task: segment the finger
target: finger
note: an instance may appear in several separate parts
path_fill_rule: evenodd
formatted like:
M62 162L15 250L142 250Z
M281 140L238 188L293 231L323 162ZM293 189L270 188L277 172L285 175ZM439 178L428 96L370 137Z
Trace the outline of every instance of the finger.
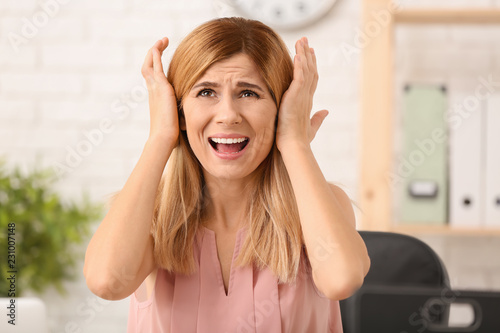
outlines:
M309 62L307 51L309 48L307 45L307 38L304 37L300 39L298 54L300 54L303 61L302 66L307 73Z
M296 41L295 46L295 53L298 54L299 54L300 51L299 50L301 47L301 39L300 39Z
M151 69L153 65L152 49L149 49L144 61L143 65L141 69L141 72L144 78L147 79L151 76Z
M297 91L292 94L299 92L301 88L304 81L304 75L301 62L302 64L303 58L298 54L297 53L294 57L294 62L293 60L294 65L293 72L293 79L288 90L293 91Z
M294 59L294 79L296 78L305 79L305 75L307 72L307 57L305 53L305 39L304 37L297 41L295 45L296 55Z
M308 69L307 77L309 85L309 91L312 95L315 91L317 86L318 79L318 75L316 58L313 47L312 49L309 45L307 38L305 38L305 54L307 58L307 71Z
M168 37L164 37L160 40L161 42L158 48L161 54L162 54L164 50L168 47L169 43L169 41Z
M153 49L153 67L155 76L159 76L159 78L163 78L165 76L161 59L161 52L158 50L160 49Z
M297 78L303 78L304 75L303 70L303 63L305 59L304 55L296 54L294 58L294 79Z
M150 80L154 72L153 71L154 64L153 57L153 51L156 47L156 49L161 46L163 42L162 40L158 40L148 52L144 61L143 65L141 69L141 72L143 76L147 81Z
M163 52L169 44L169 40L168 37L164 37L161 39L156 41L154 45L152 47L148 52L145 58L144 65L143 67L148 67L148 68L153 66L152 51L152 49L156 48L157 49L161 52Z
M311 53L311 48L309 47L309 43L307 38L305 36L304 41L304 52L306 56L308 68L312 68L313 62L312 56Z
M310 141L312 141L323 122L326 117L329 113L327 110L323 110L316 112L312 117L310 123L311 127L311 134Z
M315 52L313 48L311 46L310 51L314 67L317 68L317 61Z
M313 93L314 93L317 87L319 76L317 68L317 62L315 53L313 48L310 48L312 59L314 73L313 84L312 84L310 92Z
M314 56L308 44L308 40L305 36L297 41L296 46L296 51L302 61L301 61L300 65L300 69L303 73L302 74L304 87L306 92L310 93L314 93L317 83L317 69L316 69Z

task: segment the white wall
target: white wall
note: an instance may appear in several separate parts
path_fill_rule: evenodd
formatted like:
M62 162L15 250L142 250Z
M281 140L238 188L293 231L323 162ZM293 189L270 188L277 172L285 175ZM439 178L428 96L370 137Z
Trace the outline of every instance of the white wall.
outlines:
M58 190L72 198L78 198L83 190L89 191L94 200L104 201L108 194L120 189L137 161L148 134L149 125L147 99L140 70L146 52L157 39L167 35L172 43L163 59L168 60L179 41L197 25L216 16L212 1L134 0L22 0L1 0L0 6L0 154L7 156L10 164L35 165L49 167L65 165L68 169L57 182ZM281 33L291 51L296 39L307 35L317 54L320 74L314 110L325 108L331 111L312 146L327 180L341 183L353 200L357 200L359 115L359 47L351 53L342 52L341 45L354 45L359 33L361 6L360 1L339 0L335 8L316 24L301 31ZM67 284L72 293L65 299L51 290L42 296L49 306L51 332L125 332L128 301L110 302L101 301L87 290L84 280ZM413 71L404 71L405 75L422 75L422 71L431 74L433 66L446 66L442 60L443 44L459 46L462 41L457 39L455 30L437 33L432 28L423 32L411 29L398 38L398 43L408 41L431 52L425 58L430 67ZM485 71L500 69L499 30L486 34L479 28L463 28L475 50L460 56L466 61L472 59ZM441 253L451 256L448 262L460 273L465 269L453 254L461 249L456 238L437 237L429 239ZM470 278L472 286L489 287L488 281L500 275L500 264L493 267L486 261L474 264L480 278ZM500 245L496 239L488 243L484 253L499 253ZM468 4L500 7L499 1L467 1ZM491 61L482 63L484 52L489 52ZM12 42L13 34L24 40L18 44ZM471 72L475 69L473 65L464 68ZM408 5L418 2L407 0ZM444 4L453 2L440 0Z

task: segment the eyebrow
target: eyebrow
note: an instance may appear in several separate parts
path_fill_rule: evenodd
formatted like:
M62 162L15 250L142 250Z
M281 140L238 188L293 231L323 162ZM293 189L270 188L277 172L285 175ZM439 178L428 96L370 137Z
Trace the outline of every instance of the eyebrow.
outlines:
M264 90L258 85L251 83L242 81L238 81L236 85L238 87L249 88L261 91L264 94ZM205 81L195 85L192 89L193 89L200 87L212 87L216 88L221 86L218 83L209 81Z

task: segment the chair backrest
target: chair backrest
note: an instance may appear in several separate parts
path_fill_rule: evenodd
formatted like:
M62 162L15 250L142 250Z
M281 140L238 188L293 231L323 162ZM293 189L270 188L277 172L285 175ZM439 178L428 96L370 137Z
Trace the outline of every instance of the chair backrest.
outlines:
M416 238L406 235L391 232L359 231L366 245L371 262L370 270L365 278L363 286L358 293L347 299L340 302L342 320L345 333L353 333L358 324L355 314L359 307L357 303L364 289L379 286L436 288L449 289L449 281L446 269L440 258L428 245ZM432 319L437 322L447 321L448 309L442 309L439 315Z
M426 244L422 241L412 236L389 232L363 231L359 231L360 234L366 244L371 263L370 271L365 278L364 285L385 285L435 287L449 287L448 275L445 267L438 255Z

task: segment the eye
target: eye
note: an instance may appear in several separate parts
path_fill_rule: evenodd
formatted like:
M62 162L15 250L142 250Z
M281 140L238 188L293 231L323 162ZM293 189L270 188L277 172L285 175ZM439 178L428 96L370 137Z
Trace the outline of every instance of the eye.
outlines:
M211 89L203 89L198 92L197 96L206 97L210 97L214 96L215 92Z
M253 97L260 98L260 97L256 92L249 90L245 90L241 93L242 97Z

